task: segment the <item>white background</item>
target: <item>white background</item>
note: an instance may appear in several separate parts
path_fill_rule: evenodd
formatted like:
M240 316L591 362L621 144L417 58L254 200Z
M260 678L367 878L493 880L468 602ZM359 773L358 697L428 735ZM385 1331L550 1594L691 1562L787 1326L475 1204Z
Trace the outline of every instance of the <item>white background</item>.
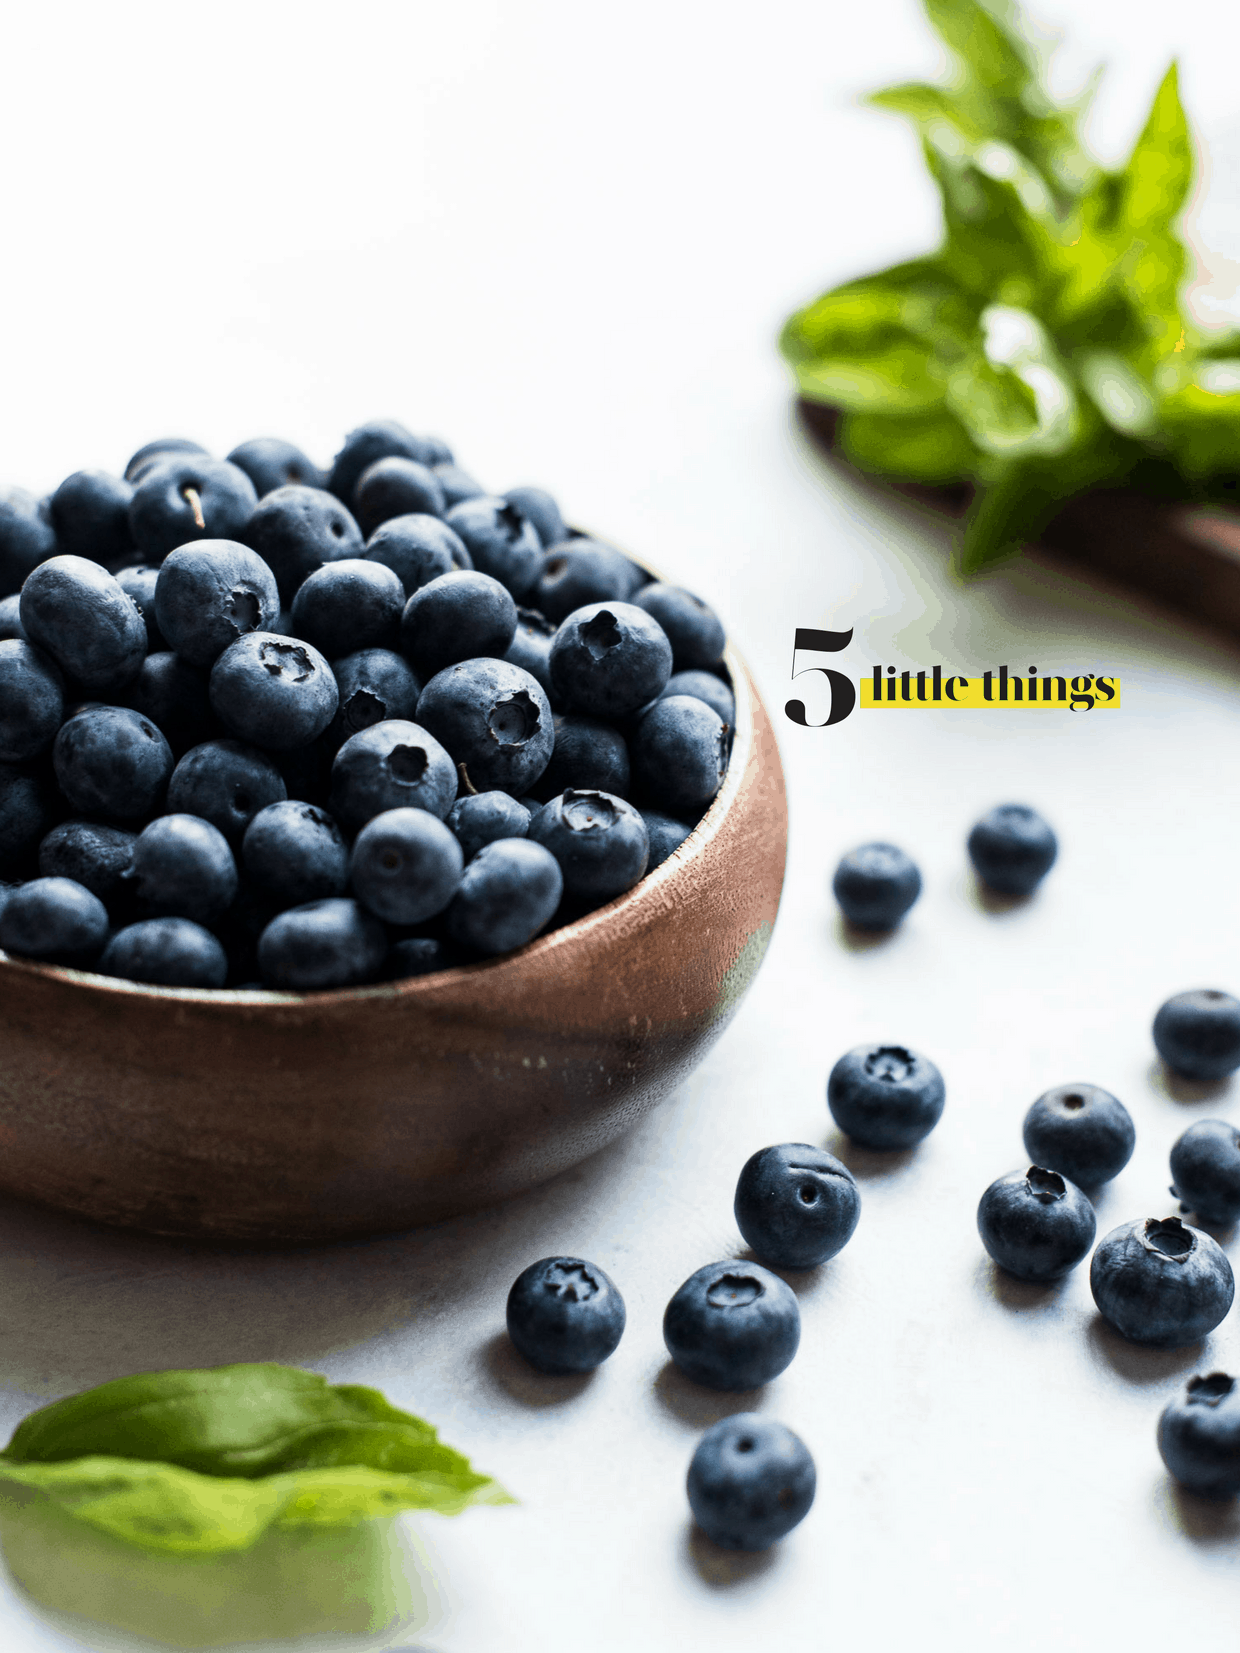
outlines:
M1236 851L1240 733L1234 651L1165 615L1029 561L966 589L950 574L947 530L825 465L797 432L774 337L785 313L829 284L930 247L937 210L909 133L855 101L865 88L938 70L939 52L912 0L803 4L270 4L206 7L129 4L10 8L0 29L4 252L0 265L0 480L45 489L83 465L120 469L138 443L175 431L224 451L246 436L280 433L327 461L346 428L378 415L443 434L487 485L545 484L573 519L648 557L716 603L755 671L781 731L794 822L785 903L768 961L733 1027L696 1077L632 1138L547 1189L482 1216L371 1244L249 1257L96 1230L14 1205L0 1208L0 1427L50 1398L138 1369L278 1358L379 1387L426 1416L518 1495L521 1506L419 1524L442 1597L418 1644L448 1653L756 1647L775 1639L887 1651L1144 1647L1216 1637L1233 1626L1240 1517L1175 1493L1153 1448L1158 1409L1191 1371L1240 1363L1235 1314L1204 1347L1167 1355L1123 1346L1095 1318L1084 1270L1052 1291L1001 1281L980 1251L973 1213L985 1184L1022 1161L1021 1116L1050 1084L1090 1079L1122 1096L1138 1124L1137 1156L1100 1200L1099 1229L1171 1210L1166 1155L1196 1117L1240 1117L1234 1086L1169 1088L1148 1039L1152 1012L1169 993L1200 984L1238 989ZM692 1388L664 1363L662 1305L691 1270L738 1247L730 1201L739 1166L760 1145L792 1138L844 1150L863 1186L863 1220L845 1253L796 1285L805 1319L802 1350L786 1375L743 1403ZM1057 0L1039 15L1071 32L1056 79L1066 88L1109 59L1092 135L1109 159L1122 154L1172 53L1209 160L1191 212L1210 302L1234 298L1240 225L1234 19L1221 0ZM796 625L857 628L846 664L1108 670L1123 678L1123 709L1086 715L922 714L799 730L782 718ZM682 1478L699 1430L738 1404L758 1405L802 1433L819 1463L819 1499L801 1529L767 1558L729 1559L690 1535ZM560 1384L525 1371L500 1337L507 1285L525 1263L557 1250L588 1255L615 1276L630 1306L625 1342L591 1382ZM944 1069L949 1106L924 1148L890 1165L841 1144L823 1107L825 1073L842 1050L871 1036L912 1042ZM966 870L963 836L982 809L1010 797L1040 806L1061 834L1061 862L1030 905L988 912ZM921 863L926 895L890 942L856 949L842 935L827 889L839 853L874 836L895 839ZM93 1644L83 1625L51 1624L0 1584L0 1642L17 1651Z

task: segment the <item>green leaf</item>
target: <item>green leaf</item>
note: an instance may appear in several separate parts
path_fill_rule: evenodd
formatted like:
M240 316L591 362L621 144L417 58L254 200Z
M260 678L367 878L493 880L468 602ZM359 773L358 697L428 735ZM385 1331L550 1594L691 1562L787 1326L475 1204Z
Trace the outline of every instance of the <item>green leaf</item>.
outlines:
M395 1408L376 1390L350 1385L332 1387L319 1375L273 1364L248 1364L201 1370L137 1374L53 1404L23 1420L0 1459L0 1481L38 1489L59 1502L72 1515L130 1542L189 1554L247 1547L273 1523L333 1525L412 1507L455 1513L474 1501L509 1501L492 1480L473 1471L465 1457L440 1442L431 1424Z
M1122 174L1123 192L1122 218L1126 227L1133 231L1169 228L1185 204L1193 173L1193 151L1187 119L1179 97L1177 64L1173 63L1162 80L1145 126Z
M1234 359L1202 359L1183 371L1180 383L1161 398L1160 415L1173 458L1181 472L1196 484L1215 476L1234 476L1240 472L1240 356Z
M926 14L935 30L958 57L965 71L992 92L1018 98L1035 78L1036 71L1031 52L1019 33L975 0L925 0Z
M945 411L914 418L902 418L872 413L851 413L845 416L840 429L840 449L846 458L861 469L898 481L942 485L965 481L975 470L979 453L958 421Z

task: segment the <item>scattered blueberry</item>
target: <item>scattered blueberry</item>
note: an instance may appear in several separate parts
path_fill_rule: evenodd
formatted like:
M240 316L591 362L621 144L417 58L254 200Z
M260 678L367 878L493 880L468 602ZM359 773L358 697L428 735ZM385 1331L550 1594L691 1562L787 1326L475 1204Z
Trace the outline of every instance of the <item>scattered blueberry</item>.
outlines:
M216 661L211 672L209 690L212 709L232 735L272 751L291 751L307 745L326 730L338 708L337 682L322 654L310 644L259 631L237 639Z
M152 985L222 989L227 978L227 958L221 943L209 930L185 918L165 917L137 922L118 931L105 948L99 967L103 973Z
M53 792L41 775L21 766L0 762L0 874L11 875L21 867L48 829L53 819Z
M92 892L70 878L55 876L32 879L10 892L0 912L0 948L16 956L85 967L94 961L103 947L108 931L108 914L103 902Z
M860 1215L860 1196L854 1176L842 1162L823 1149L803 1143L788 1143L761 1149L747 1161L740 1174L734 1200L734 1215L742 1236L762 1263L773 1268L813 1269L837 1254L854 1234Z
M1058 1086L1040 1096L1028 1110L1023 1127L1024 1146L1034 1163L1058 1171L1082 1188L1092 1189L1114 1178L1128 1162L1135 1146L1135 1130L1130 1114L1119 1100L1096 1085L1077 1083Z
M465 500L448 510L445 520L463 542L476 568L503 583L518 601L523 601L532 592L541 571L544 555L537 532L532 523L514 506L497 497L481 496Z
M129 866L136 835L121 829L83 820L71 820L55 826L42 840L38 854L39 874L44 877L69 879L83 886L107 905L116 900L123 891L123 876Z
M392 456L399 456L427 465L435 463L436 445L433 440L418 438L395 420L373 420L361 425L348 434L341 449L335 457L328 480L327 488L347 505L351 505L357 484L363 472L378 460Z
M808 1513L816 1492L816 1471L812 1456L797 1435L776 1421L750 1411L723 1418L706 1431L695 1450L687 1476L687 1495L695 1520L706 1536L723 1549L752 1552L766 1550L793 1530Z
M1193 1212L1203 1221L1219 1227L1231 1227L1240 1217L1240 1133L1229 1123L1219 1120L1201 1120L1189 1126L1176 1141L1170 1153L1170 1166L1173 1183L1171 1190L1186 1210Z
M136 484L129 514L130 533L137 549L144 561L159 563L171 551L190 542L204 539L241 540L258 501L255 489L246 473L230 463L190 454L163 457L144 472Z
M1153 1026L1153 1039L1159 1053L1170 1068L1181 1076L1200 1081L1221 1080L1240 1067L1240 1001L1229 994L1216 990L1195 990L1176 995L1164 1003L1157 1013Z
M342 558L360 557L363 552L363 537L351 513L329 492L313 486L291 485L276 489L261 500L249 520L244 536L245 543L265 561L275 576L282 604L289 605L302 582L322 567Z
M689 695L705 701L729 728L734 728L736 721L735 697L727 683L713 672L697 669L673 672L659 698L668 698L674 695Z
M343 895L348 885L349 852L338 826L326 811L302 801L271 802L257 813L246 828L241 847L241 861L250 882L280 909Z
M1119 1334L1133 1342L1172 1349L1195 1342L1219 1325L1234 1300L1234 1278L1227 1256L1207 1234L1184 1225L1178 1217L1131 1222L1115 1229L1097 1246L1091 1263L1090 1286L1100 1314Z
M516 507L534 526L544 550L557 545L567 537L567 531L558 504L550 494L537 487L523 486L508 490L503 497L506 502Z
M278 438L267 437L252 439L242 443L227 455L227 461L241 470L249 477L260 500L278 489L288 486L303 486L322 490L324 483L323 474L303 452L291 443Z
M721 719L704 701L687 695L657 700L640 716L630 745L634 783L655 807L674 816L697 817L714 799L722 783L730 755L730 737Z
M130 709L110 706L94 706L79 712L62 725L53 745L53 765L59 788L77 813L117 823L145 821L160 808L173 768L173 754L163 734L148 720Z
M210 705L207 674L171 651L148 654L136 679L124 692L123 703L154 723L165 736L175 756L179 758L191 748L209 740L219 729Z
M192 664L207 668L239 637L268 630L280 612L276 579L263 559L241 543L228 540L205 540L173 550L164 560L158 572L155 594L156 619L168 646Z
M482 847L465 868L461 882L447 913L448 931L455 941L487 956L511 952L531 941L554 916L563 895L563 879L557 861L543 846L521 838L498 840Z
M154 917L183 917L207 926L222 916L237 895L238 877L233 854L223 834L206 820L187 814L172 813L161 816L147 825L136 839L126 877L145 914Z
M643 574L631 560L611 546L589 539L581 538L558 544L546 555L533 597L536 607L557 625L579 608L598 602L629 602L642 584Z
M135 452L127 463L123 476L125 481L134 484L156 463L167 457L182 455L193 455L209 457L206 449L192 440L180 438L166 438L146 444Z
M711 608L690 592L662 581L645 584L631 600L655 619L667 636L671 645L676 669L710 668L721 660L726 642L723 626Z
M401 621L400 644L402 652L424 682L450 665L484 656L503 657L513 641L517 625L517 608L507 588L488 575L474 570L445 573L422 585L409 599Z
M142 615L146 631L146 648L147 654L165 651L170 647L160 631L155 611L155 592L159 574L159 569L143 565L134 565L119 569L116 574L117 582L134 603Z
M0 641L12 639L29 641L20 619L20 593L15 592L0 599Z
M557 629L539 611L517 607L517 628L512 643L503 658L526 671L538 681L550 699L551 695L550 663L550 648Z
M436 577L455 571L473 569L472 558L457 534L445 523L437 518L421 514L411 514L388 520L372 535L365 548L365 558L382 564L396 573L408 598Z
M378 648L395 649L399 641L401 617L405 604L405 592L398 575L381 563L360 557L338 559L310 575L299 588L292 602L291 618L294 635L317 648L331 660L365 649Z
M130 483L101 470L83 470L72 474L61 483L50 498L49 513L59 551L109 566L125 558L132 548L128 516L134 490Z
M452 760L437 739L425 728L412 722L391 718L359 732L342 745L332 765L330 811L347 832L355 832L374 816L394 808L412 807L424 809L442 820L456 798L457 774Z
M147 634L141 613L114 577L98 564L76 556L56 556L41 564L29 576L21 589L20 618L30 642L45 650L69 676L91 693L105 693L122 687L136 678L146 652Z
M49 512L44 510L41 502L24 488L0 489L0 596L18 592L29 575L38 565L56 554L57 546Z
M506 1311L507 1333L520 1354L540 1371L550 1375L575 1375L593 1371L614 1352L626 1327L625 1301L611 1279L597 1266L575 1257L550 1257L532 1264L519 1275L508 1295Z
M532 841L543 845L559 862L567 894L600 902L613 898L635 885L645 873L649 850L648 832L640 813L624 800L598 791L567 791L544 806L529 824L528 836Z
M517 795L526 794L547 766L555 740L552 716L545 692L534 678L504 660L477 657L446 668L427 681L418 702L418 720L465 766L472 784L479 791L502 789Z
M29 642L11 639L0 642L0 762L19 762L35 757L50 746L62 722L64 709L64 681L60 671L52 659Z
M854 849L841 858L833 879L833 891L845 918L856 927L864 930L885 931L894 928L916 901L921 891L921 877L915 863L895 845L873 842Z
M879 1150L909 1149L923 1139L937 1124L945 1103L945 1086L938 1068L925 1057L905 1046L865 1044L855 1047L837 1061L828 1079L827 1102L838 1128L863 1147Z
M643 706L661 693L671 672L672 652L666 636L650 615L626 602L589 604L569 615L559 627L550 651L550 670L554 693L568 709L603 718L614 718Z
M1169 1472L1182 1485L1200 1496L1222 1499L1235 1497L1240 1491L1240 1386L1234 1378L1220 1371L1190 1378L1182 1390L1168 1402L1160 1417L1157 1432L1157 1448Z
M980 880L995 892L1012 896L1027 896L1035 889L1053 865L1057 854L1057 840L1050 826L1032 809L1024 805L1008 804L995 807L979 820L970 832L967 843L969 856Z
M432 467L444 492L445 509L450 509L464 501L486 495L486 491L471 475L453 462L437 463Z
M647 827L649 843L649 855L647 865L647 875L663 863L682 844L692 831L691 827L664 814L649 810L641 810L642 815Z
M461 882L463 863L462 847L442 820L422 809L399 807L376 816L361 829L354 842L350 862L351 881L356 898L373 914L394 925L417 925L445 909Z
M663 1323L664 1342L674 1363L692 1380L717 1390L742 1391L762 1386L782 1372L792 1361L800 1342L800 1316L796 1296L783 1280L758 1264L731 1260L711 1264L694 1272L668 1302Z
M272 987L305 992L358 985L375 980L382 970L387 946L386 934L380 921L351 899L336 898L317 901L281 912L263 931L258 943L257 958L263 981Z
M534 794L548 801L569 789L605 792L626 799L630 790L630 762L628 746L623 736L614 726L577 714L565 714L553 717L554 745L549 763L533 789Z
M167 789L167 809L196 816L214 824L231 844L238 847L248 826L261 809L286 798L286 786L277 768L266 754L235 740L212 740L192 748L177 763Z
M447 817L447 824L458 840L466 863L472 859L486 844L508 838L526 838L531 817L525 806L506 792L493 790L487 792L463 796L454 803Z
M412 513L440 518L446 508L444 489L438 477L428 466L402 456L394 455L376 461L361 474L353 495L352 507L363 535L370 536L383 522Z
M387 719L410 720L414 718L420 691L419 680L403 657L391 650L370 649L357 652L332 662L339 695L338 709L329 730L332 744L336 749L354 734Z
M977 1212L978 1230L986 1250L999 1266L1021 1280L1040 1283L1059 1279L1075 1267L1089 1251L1095 1237L1096 1221L1092 1205L1079 1187L1056 1171L1032 1165L1027 1172L1016 1171L994 1181L983 1194Z

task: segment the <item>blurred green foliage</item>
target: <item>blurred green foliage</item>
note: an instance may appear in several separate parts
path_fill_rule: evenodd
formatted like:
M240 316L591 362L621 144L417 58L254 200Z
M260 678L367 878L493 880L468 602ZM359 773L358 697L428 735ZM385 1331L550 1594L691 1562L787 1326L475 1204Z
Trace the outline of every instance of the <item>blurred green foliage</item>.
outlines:
M974 485L961 554L964 573L982 571L1037 536L1068 496L1097 486L1131 485L1174 497L1203 497L1240 474L1240 334L1209 338L1196 328L1180 303L1188 258L1177 226L1194 171L1192 142L1172 64L1125 166L1110 172L1092 160L1078 133L1089 95L1068 106L1051 100L1036 55L1015 27L976 0L925 0L928 16L952 54L956 71L948 86L912 83L877 92L869 101L913 121L943 202L944 236L937 253L835 288L789 318L779 341L804 398L841 409L840 445L859 467L902 482Z

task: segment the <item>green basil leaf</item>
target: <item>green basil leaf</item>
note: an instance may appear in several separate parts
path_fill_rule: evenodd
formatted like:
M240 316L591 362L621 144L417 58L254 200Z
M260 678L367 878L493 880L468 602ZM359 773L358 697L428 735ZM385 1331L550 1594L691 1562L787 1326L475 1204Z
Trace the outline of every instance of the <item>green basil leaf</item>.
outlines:
M901 482L940 485L962 482L974 472L978 461L978 451L956 418L942 410L911 419L873 413L847 413L840 426L839 443L842 454L860 469Z
M1110 428L1125 436L1152 441L1158 437L1160 426L1158 400L1154 390L1124 356L1113 351L1093 350L1081 352L1075 364L1078 378L1097 409Z
M1240 471L1240 356L1234 359L1204 358L1181 373L1181 382L1162 397L1159 412L1172 455L1180 471L1196 484L1218 475L1234 475Z

